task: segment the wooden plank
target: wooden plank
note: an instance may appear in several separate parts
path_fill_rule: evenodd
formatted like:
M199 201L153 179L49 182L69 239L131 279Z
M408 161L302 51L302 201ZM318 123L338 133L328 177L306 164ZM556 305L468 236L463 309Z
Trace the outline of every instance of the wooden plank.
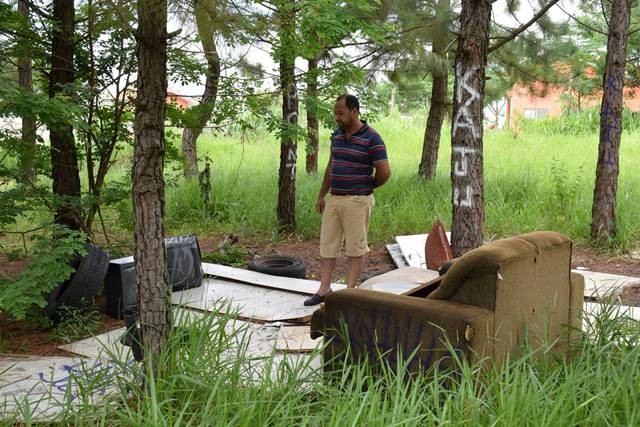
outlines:
M304 326L282 326L279 331L275 345L276 351L291 353L298 353L311 352L322 345L322 339L313 340L310 336L310 328L309 324Z
M202 263L203 268L205 275L213 276L251 284L258 286L309 295L313 295L320 285L319 281L292 278L270 275L253 271L215 264L207 263ZM343 284L332 283L331 286L334 291L346 288Z

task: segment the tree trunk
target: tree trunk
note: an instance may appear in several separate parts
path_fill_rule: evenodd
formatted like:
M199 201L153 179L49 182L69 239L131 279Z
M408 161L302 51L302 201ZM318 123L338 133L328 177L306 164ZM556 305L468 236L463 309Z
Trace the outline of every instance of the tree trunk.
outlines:
M283 130L281 138L281 148L278 186L279 186L277 213L279 226L284 229L291 230L295 227L295 188L297 153L296 128L298 121L298 98L295 77L295 44L294 39L295 31L294 12L295 0L290 0L278 9L281 27L280 32L280 74L282 98Z
M167 20L167 0L138 0L137 58L139 65L137 84L135 123L135 141L133 167L133 201L135 225L135 252L139 313L142 332L142 341L145 351L144 362L157 372L159 352L166 344L170 330L170 290L165 257L163 216L164 212L164 184L163 175L166 80Z
M463 0L460 16L460 32L455 62L455 92L453 109L451 170L452 188L452 247L454 256L458 257L470 250L480 246L483 240L484 205L483 182L483 106L486 64L491 4L488 0Z
M418 173L419 177L426 180L432 180L436 177L436 172L440 139L442 126L446 109L448 82L448 66L442 70L434 69L432 75L433 75L431 99L429 112L424 137L422 155ZM449 25L447 16L450 12L450 0L438 0L436 11L436 21L438 26L433 39L432 54L440 56L444 59L445 51L448 43L449 29Z
M318 67L318 57L308 59L307 86L306 107L307 121L308 143L306 154L306 172L309 174L317 174L318 166L319 140L319 123L317 115L317 108L318 76L319 72Z
M27 182L35 180L34 161L36 142L36 131L35 122L32 117L25 115L21 117L21 138L22 146L20 156L20 168L23 181ZM32 71L32 67L31 56L26 47L30 41L26 41L23 47L26 51L18 60L18 79L19 85L22 89L31 93L33 92ZM23 0L18 0L18 12L25 17L27 21L30 21L29 13L27 6Z
M204 91L200 104L196 109L196 117L194 125L185 127L182 138L182 145L185 162L184 173L186 178L193 178L198 175L197 152L197 139L202 132L203 128L210 119L215 106L221 69L220 61L215 42L215 34L214 30L215 20L211 6L207 7L203 0L194 0L193 4L198 32L207 62L207 71Z
M511 97L507 95L506 99L506 103L505 122L505 126L507 130L511 129Z
M599 242L604 243L616 234L616 217L615 213L619 168L619 152L622 128L623 94L628 31L630 23L630 0L613 0L608 39L605 69L603 80L603 94L600 118L600 134L592 214L591 237Z
M448 80L448 76L446 72L444 74L434 73L431 98L431 104L428 116L427 125L425 130L421 162L419 166L419 175L422 179L431 180L435 179L438 157L438 153L442 126L446 109L446 104Z
M49 125L51 148L52 185L54 195L59 198L55 216L55 222L78 231L83 226L77 202L80 196L81 188L75 142L72 125L56 123ZM53 32L50 79L49 80L49 96L53 97L74 81L74 66L73 62L74 52L74 0L54 0L53 7L53 16L56 22Z

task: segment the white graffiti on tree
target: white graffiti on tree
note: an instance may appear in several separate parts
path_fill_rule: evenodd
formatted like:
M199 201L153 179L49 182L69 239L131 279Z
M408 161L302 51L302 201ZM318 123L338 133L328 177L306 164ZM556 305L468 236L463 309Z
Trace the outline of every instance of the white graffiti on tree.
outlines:
M457 80L457 89L456 93L458 106L458 110L454 119L453 128L453 136L455 137L459 128L469 128L474 138L480 138L480 128L474 121L469 109L472 103L473 103L480 98L479 94L468 82L477 70L474 68L467 70L465 74L462 76L461 64L457 64L456 70ZM463 103L465 92L468 97Z

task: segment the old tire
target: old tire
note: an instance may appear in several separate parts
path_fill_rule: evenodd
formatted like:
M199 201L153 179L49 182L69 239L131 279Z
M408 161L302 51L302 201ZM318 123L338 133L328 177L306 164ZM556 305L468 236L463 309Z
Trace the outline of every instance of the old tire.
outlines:
M87 253L81 260L75 272L71 277L57 299L57 305L65 304L71 306L80 307L88 304L101 288L108 269L109 261L109 255L98 246L92 243L86 243L85 246Z
M248 265L248 269L254 271L277 276L305 279L306 273L306 265L304 261L298 258L284 255L269 255L251 260Z

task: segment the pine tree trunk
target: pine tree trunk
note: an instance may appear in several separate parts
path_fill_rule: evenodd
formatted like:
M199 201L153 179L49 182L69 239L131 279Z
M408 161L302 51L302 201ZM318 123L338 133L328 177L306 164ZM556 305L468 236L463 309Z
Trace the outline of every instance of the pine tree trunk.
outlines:
M431 180L435 179L438 157L438 153L442 126L446 110L446 101L447 95L448 77L447 73L439 74L434 73L431 98L431 104L428 116L427 125L425 130L421 162L419 166L419 176L424 179Z
M606 61L603 82L603 95L600 118L600 136L592 212L591 237L603 244L616 233L616 216L615 211L619 169L619 152L622 128L623 92L624 85L628 32L630 21L630 0L613 0L608 39Z
M319 137L319 123L317 113L318 71L318 62L317 58L310 58L308 61L307 84L306 109L307 119L308 145L306 152L306 170L307 174L316 174L318 169Z
M452 247L454 256L460 256L470 250L480 246L483 240L484 206L483 181L483 106L488 39L491 10L491 3L487 0L463 0L460 16L460 32L456 54L455 65L456 72L452 127L452 145L451 168L452 190Z
M72 126L67 124L49 124L51 149L52 185L54 195L58 197L59 203L56 209L55 222L78 231L82 226L81 216L76 201L80 198L81 189L75 141ZM53 16L57 23L53 30L50 79L49 80L49 96L53 97L74 81L74 66L73 62L74 52L74 0L54 0L53 7Z
M297 143L294 129L298 122L298 98L295 80L295 51L294 36L295 32L294 11L295 0L290 0L278 9L281 24L280 33L281 50L280 55L280 72L282 99L282 108L284 132L282 132L279 174L279 188L277 209L278 223L281 228L291 230L295 227L295 188L297 153Z
M184 128L182 139L182 145L185 162L184 173L186 178L192 178L198 176L197 151L197 139L202 132L203 128L210 119L215 106L221 69L220 60L215 43L215 34L214 30L215 20L212 14L211 6L207 6L203 0L194 0L193 4L198 32L207 62L207 72L203 96L196 111L197 115L195 125Z
M36 131L35 122L32 117L26 115L21 117L21 139L22 145L20 157L20 167L22 179L26 182L35 180L34 161L36 142ZM32 64L30 55L26 53L18 59L18 78L19 86L26 91L33 93L32 70ZM30 21L29 13L27 6L23 0L18 0L18 12L25 17L27 21Z
M505 126L507 130L511 129L511 97L507 96L506 99L505 123Z
M139 0L138 7L137 57L139 65L137 84L135 123L135 142L133 166L133 201L135 224L135 253L139 312L142 331L142 341L145 351L145 363L157 371L159 353L167 341L170 330L170 291L165 257L163 217L164 213L164 182L163 177L165 108L166 88L167 8L166 0Z
M438 157L438 153L442 127L446 109L448 82L448 76L447 67L442 70L434 70L433 75L431 99L429 112L424 137L422 155L420 164L418 174L422 179L431 180L435 179ZM444 57L444 53L448 43L448 24L446 16L449 12L450 6L450 0L439 0L436 10L437 15L436 20L440 25L433 40L433 54Z

